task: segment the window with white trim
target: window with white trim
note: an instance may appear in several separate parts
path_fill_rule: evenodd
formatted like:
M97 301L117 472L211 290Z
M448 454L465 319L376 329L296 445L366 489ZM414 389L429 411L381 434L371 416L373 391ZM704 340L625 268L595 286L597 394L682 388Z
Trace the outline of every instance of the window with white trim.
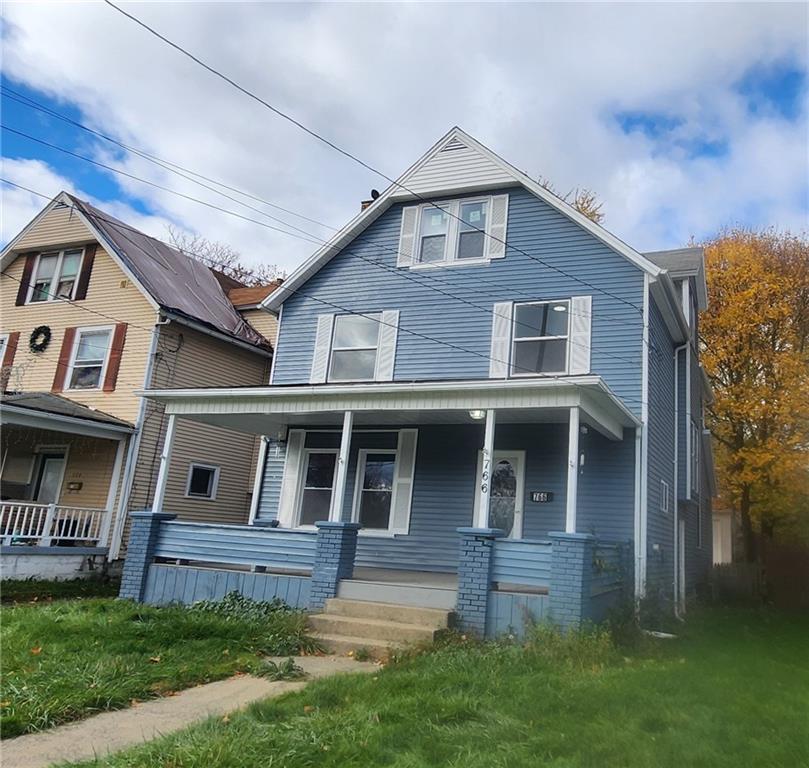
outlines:
M336 465L338 453L338 449L305 449L303 467L296 522L297 526L314 526L315 522L328 520L333 492Z
M374 381L380 333L381 316L376 314L366 315L336 315L334 321L329 368L329 382L351 381Z
M189 467L185 496L189 498L215 500L219 482L220 466L192 462Z
M661 479L660 484L660 512L668 515L670 507L669 485L667 481Z
M94 328L80 328L76 330L75 339L67 378L68 384L68 389L96 389L100 387L103 381L109 355L113 333L113 327L96 327Z
M425 265L444 265L457 262L482 261L487 259L486 240L489 229L488 223L491 197L427 204L420 207L418 221L417 238L414 263Z
M690 465L691 489L694 493L699 491L699 447L700 433L695 422L691 421L691 428L690 451Z
M363 529L389 531L392 526L392 506L397 457L397 451L393 449L361 449L358 456L357 473L353 519L362 525Z
M58 251L45 252L38 255L30 283L28 302L35 303L74 298L83 256L83 247Z
M516 303L513 308L512 329L511 376L529 376L539 374L565 374L568 369L568 357L570 310L570 301L565 300Z
M4 356L9 336L9 334L0 334L0 364L2 363Z

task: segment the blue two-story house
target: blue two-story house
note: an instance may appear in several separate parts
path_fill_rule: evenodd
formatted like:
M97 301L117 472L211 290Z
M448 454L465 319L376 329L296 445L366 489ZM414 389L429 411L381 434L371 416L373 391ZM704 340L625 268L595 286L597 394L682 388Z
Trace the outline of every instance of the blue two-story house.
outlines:
M298 605L326 610L326 620L314 623L324 634L367 637L369 609L348 605L367 602L381 611L406 606L456 611L462 626L492 635L510 628L519 631L527 615L550 615L564 625L602 617L621 595L661 600L680 610L711 564L712 459L701 412L710 390L699 362L698 317L707 304L702 249L638 253L456 127L295 271L263 304L280 319L270 387L217 390L173 390L147 393L164 404L171 420L190 419L263 436L252 496L251 526L208 526L169 519L172 510L157 508L135 519L122 594L156 602L214 596L233 586L251 594L279 595ZM158 486L172 469L170 424Z

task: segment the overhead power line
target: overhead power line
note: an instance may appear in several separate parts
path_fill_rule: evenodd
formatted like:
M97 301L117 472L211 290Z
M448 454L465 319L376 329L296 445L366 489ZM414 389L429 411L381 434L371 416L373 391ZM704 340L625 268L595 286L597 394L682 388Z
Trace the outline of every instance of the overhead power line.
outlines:
M432 205L474 230L512 250L552 270L629 306L639 314L643 313L642 308L622 297L612 293L562 269L476 226L470 222L465 221L451 210L443 208L360 158L304 124L283 110L275 106L207 63L191 52L168 38L132 14L124 10L110 0L103 0L112 8L209 72L222 80L246 96L260 104L278 116L286 120L317 140L421 201Z

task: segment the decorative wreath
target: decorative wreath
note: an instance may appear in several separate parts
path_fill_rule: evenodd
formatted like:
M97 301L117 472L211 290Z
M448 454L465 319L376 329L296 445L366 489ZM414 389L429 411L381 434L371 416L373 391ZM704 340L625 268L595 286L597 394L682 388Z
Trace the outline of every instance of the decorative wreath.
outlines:
M47 326L43 325L35 328L32 332L29 341L30 350L35 353L43 352L48 346L51 340L51 329Z

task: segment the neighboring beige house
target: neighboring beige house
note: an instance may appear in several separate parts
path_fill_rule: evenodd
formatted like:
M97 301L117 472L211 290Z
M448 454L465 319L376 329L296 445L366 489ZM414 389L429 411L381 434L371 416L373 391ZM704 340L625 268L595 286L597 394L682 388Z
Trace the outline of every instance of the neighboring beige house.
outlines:
M260 385L268 381L277 321L257 305L275 286L246 287L66 193L61 193L3 250L0 265L0 357L2 361L2 429L0 483L4 575L66 575L95 557L120 558L128 511L150 507L166 428L162 407L139 397L141 389ZM167 488L163 508L189 520L237 523L248 521L257 444L255 438L209 425L182 423L174 436L171 482Z

